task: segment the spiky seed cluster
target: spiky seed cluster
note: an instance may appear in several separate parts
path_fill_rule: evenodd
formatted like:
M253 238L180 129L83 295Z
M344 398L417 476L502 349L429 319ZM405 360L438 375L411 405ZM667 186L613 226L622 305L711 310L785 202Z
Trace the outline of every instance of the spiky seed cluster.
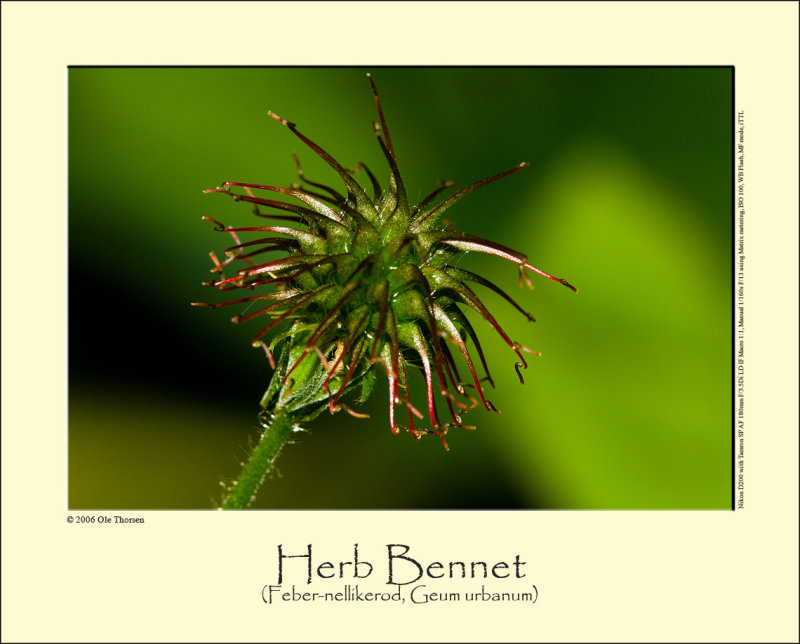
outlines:
M269 320L252 340L255 347L263 347L275 373L261 405L268 410L277 406L306 411L305 419L315 416L327 406L331 413L341 410L360 416L341 401L342 395L360 384L362 402L370 394L377 364L387 374L389 386L389 423L393 433L405 428L417 439L430 432L443 439L450 427L464 427L461 414L481 402L487 410L498 411L484 395L483 381L494 386L478 337L462 309L471 308L488 322L517 356L515 366L520 379L527 362L523 353L534 353L511 339L467 283L478 284L496 292L532 321L533 317L500 288L483 277L453 264L454 256L468 251L491 254L518 265L520 283L532 286L526 269L575 289L565 280L553 277L528 264L526 256L502 245L441 226L440 219L446 210L471 191L523 169L527 163L469 185L437 203L436 199L455 183L439 181L439 187L415 206L409 203L374 83L370 77L380 123L373 123L376 137L390 168L387 191L363 163L350 171L298 130L295 124L269 112L328 164L341 178L346 192L306 179L295 155L300 184L284 187L229 182L205 192L227 194L237 201L252 203L257 216L282 221L283 225L230 228L209 217L203 217L231 235L236 244L226 249L224 262L211 255L218 279L204 284L222 291L242 289L259 293L217 304L193 303L199 306L257 305L260 309L233 317L234 324L263 317ZM424 418L410 400L409 371L421 368L427 387L427 412L431 429L415 427L414 418ZM286 254L282 258L255 264L253 257L275 251ZM449 411L449 421L441 420L435 398L440 393ZM254 190L290 197L300 204L255 196ZM395 416L395 405L405 403L408 425L400 424ZM371 185L371 197L352 175L364 171ZM461 379L454 354L460 355L470 375L469 382ZM485 376L480 377L466 341L472 341ZM269 235L241 243L236 236L243 231ZM224 271L236 261L242 267L226 278ZM288 213L261 212L260 206Z

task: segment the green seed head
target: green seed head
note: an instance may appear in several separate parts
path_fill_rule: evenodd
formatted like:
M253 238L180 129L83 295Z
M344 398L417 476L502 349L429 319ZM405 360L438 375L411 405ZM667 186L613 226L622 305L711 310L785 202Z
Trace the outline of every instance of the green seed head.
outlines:
M531 285L528 270L572 288L570 284L528 264L526 256L509 248L441 225L441 215L470 191L526 168L526 162L439 199L455 184L440 181L439 187L415 206L409 203L374 83L370 77L380 123L374 123L376 137L389 166L388 188L384 189L369 168L360 162L351 171L297 129L295 124L269 112L315 152L340 176L343 191L306 179L296 157L300 183L285 187L227 182L206 193L221 193L253 205L254 215L277 224L232 229L209 217L203 217L231 236L235 244L227 248L222 262L212 253L214 280L204 285L224 291L243 290L249 294L218 304L195 303L207 307L247 305L247 313L234 316L234 323L255 320L263 323L252 344L264 350L275 371L262 403L266 413L277 408L289 408L302 419L311 419L326 408L332 413L342 410L362 417L344 402L345 394L357 389L362 403L371 393L377 372L384 372L389 382L389 425L394 434L405 428L416 438L431 432L444 440L449 427L465 427L462 414L480 404L490 411L498 411L485 397L484 383L494 386L477 334L463 311L471 308L493 328L517 356L515 365L521 382L527 363L523 353L536 353L511 340L469 285L473 283L498 293L526 317L533 320L507 293L481 276L454 265L457 254L470 251L490 254L517 264L521 281ZM408 373L420 369L426 381L425 415L412 400ZM396 405L406 406L407 425L396 416ZM255 239L240 242L239 233L259 233ZM447 407L447 417L441 416L436 400ZM265 261L264 256L274 253L279 257ZM355 176L366 178L365 189ZM464 380L458 366L470 374Z

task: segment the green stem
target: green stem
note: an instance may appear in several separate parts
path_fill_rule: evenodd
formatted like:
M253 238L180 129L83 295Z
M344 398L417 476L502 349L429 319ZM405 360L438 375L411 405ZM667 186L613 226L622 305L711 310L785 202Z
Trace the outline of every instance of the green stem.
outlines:
M252 503L258 490L264 479L272 467L288 437L292 432L295 425L295 420L292 413L288 409L279 408L274 414L270 423L264 430L258 444L252 453L239 478L228 490L228 494L221 506L222 510L237 509L245 509Z

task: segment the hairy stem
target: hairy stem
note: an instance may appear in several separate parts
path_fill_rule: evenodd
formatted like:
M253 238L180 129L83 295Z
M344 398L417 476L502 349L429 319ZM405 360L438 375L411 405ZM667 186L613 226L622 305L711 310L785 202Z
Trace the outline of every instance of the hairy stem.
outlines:
M238 480L231 485L220 509L227 510L246 509L252 503L259 488L272 467L285 443L295 427L295 418L291 411L283 408L278 408L265 428L258 444L252 453Z

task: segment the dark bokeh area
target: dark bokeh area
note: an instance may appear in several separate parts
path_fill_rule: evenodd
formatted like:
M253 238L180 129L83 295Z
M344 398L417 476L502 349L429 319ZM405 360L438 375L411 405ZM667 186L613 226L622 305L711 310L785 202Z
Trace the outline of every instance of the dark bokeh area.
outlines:
M290 120L347 167L363 161L382 179L386 164L373 135L374 101L364 73L373 72L411 200L428 195L439 177L465 185L528 160L530 168L469 195L446 213L458 228L525 252L531 263L579 286L578 294L539 278L533 291L518 287L516 267L496 258L465 256L461 264L499 284L538 319L532 325L493 292L479 293L512 338L539 352L519 385L512 353L485 322L474 320L498 387L489 395L502 414L475 409L467 420L477 431L451 431L447 453L437 439L390 434L384 382L364 408L370 419L322 415L283 452L278 473L266 482L255 507L307 509L431 508L568 509L730 508L732 69L721 68L285 68L205 69L70 68L69 74L69 508L211 509L220 497L219 481L235 478L257 432L256 413L271 372L263 353L249 347L258 326L229 324L234 311L190 308L217 295L201 286L212 264L208 254L230 245L201 215L232 225L254 225L249 207L202 191L228 180L286 186L297 180L291 153L296 151L310 179L336 185L334 173L284 127L266 115L269 109Z

